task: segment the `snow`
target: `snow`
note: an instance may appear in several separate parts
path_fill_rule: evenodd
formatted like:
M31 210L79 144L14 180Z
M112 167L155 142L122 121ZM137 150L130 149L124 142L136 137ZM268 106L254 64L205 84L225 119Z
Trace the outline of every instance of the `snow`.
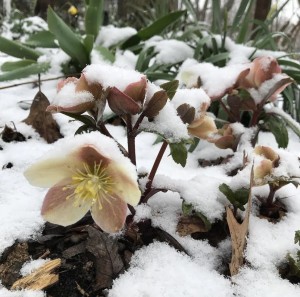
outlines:
M32 260L25 263L23 265L20 271L20 274L23 276L29 275L30 274L39 268L43 265L50 261L50 259L38 259L36 260Z
M105 63L100 64L96 64L88 65L83 71L85 77L89 83L100 83L103 87L105 89L109 87L115 87L122 91L124 91L127 86L131 83L136 82L141 80L144 75L134 70L124 68L110 65Z
M164 243L154 243L149 246L141 249L134 256L132 260L130 269L114 282L113 287L110 291L108 297L115 297L121 296L126 297L136 297L145 296L149 297L164 296L175 297L179 296L196 297L201 291L201 296L206 297L216 296L221 297L227 297L232 296L233 291L229 280L224 278L215 272L196 264L187 256L176 251ZM170 261L172 264L172 268L170 268ZM190 277L193 275L197 277Z
M280 278L277 267L285 261L287 253L294 255L299 248L294 242L294 232L300 228L300 190L291 185L281 188L275 196L287 206L288 212L277 225L258 217L258 195L268 196L268 186L254 187L253 192L253 204L245 253L246 263L232 280L221 275L230 261L231 245L229 237L222 241L216 246L211 246L207 240L196 240L189 236L181 237L176 231L178 220L182 214L182 201L192 204L195 210L200 212L212 222L223 219L228 201L218 189L220 184L227 183L233 190L249 186L250 171L253 158L253 149L249 142L257 128L244 128L239 122L231 125L234 135L242 134L237 151L219 149L214 144L201 140L194 152L189 154L185 168L173 161L168 147L152 184L156 187L168 189L167 193L157 193L144 205L137 206L135 222L151 218L152 225L166 231L182 245L189 255L181 253L165 243L157 242L143 247L134 254L129 268L115 280L112 288L106 293L111 297L141 296L186 297L210 296L227 297L279 297L284 296L299 297L300 287ZM0 91L0 130L6 125L13 126L26 137L26 141L6 143L1 140L0 165L0 254L17 240L22 241L35 238L41 233L44 222L39 212L46 190L30 186L22 174L36 160L55 154L64 154L87 142L99 146L105 155L123 162L124 158L113 141L96 133L73 137L80 124L61 114L54 115L65 138L53 144L47 144L33 129L22 122L28 115L28 110L21 109L19 101L32 100L38 89L30 84ZM200 63L192 59L192 50L179 41L152 39L156 52L156 63L176 63L185 59L177 75L182 87L153 120L143 119L136 141L137 173L149 173L162 143L154 144L157 135L145 131L160 133L171 142L190 140L186 125L182 123L176 113L176 107L183 103L188 103L200 113L201 107L210 103L210 97L218 96L233 85L240 72L249 66L248 58L255 48L235 44L231 39L226 39L225 47L230 50L230 60L226 67L220 68L208 63ZM143 74L133 71L138 56L129 51L117 51L115 66L100 61L85 68L84 73L88 81L100 83L106 88L114 86L123 91L128 84L141 80ZM298 137L289 129L290 142L287 149L279 149L272 133L261 132L258 139L259 144L271 146L280 156L279 166L271 172L277 176L300 176L299 166L300 144ZM49 54L45 53L38 61L51 61L51 68L44 78L60 75L60 63L69 59L60 49L52 49ZM122 31L103 27L98 42L105 46L112 46L117 43L126 35L135 34L130 28ZM0 297L44 297L44 292L10 291L0 285ZM108 130L123 146L127 147L126 132L122 126L107 125ZM75 85L70 82L59 95L66 105L74 102ZM56 100L56 81L42 83L42 90L51 101ZM279 109L269 106L265 111L283 116L294 130L300 131L300 125ZM228 158L228 163L203 167L199 166L199 159L215 160L221 157ZM155 92L161 90L159 86L148 82L145 103L146 107ZM46 261L37 260L25 264L21 270L23 276ZM226 174L242 166L244 150L248 154L250 162L233 177ZM135 168L127 161L122 163L135 176ZM257 96L253 93L258 103L261 99L264 89L259 89ZM202 88L194 89L200 75ZM82 93L84 100L92 100L89 94ZM13 168L4 168L9 161L13 164ZM262 55L270 51L258 51L255 55ZM140 181L141 188L145 187L146 179ZM0 56L1 61L7 61L6 57ZM5 81L0 87L11 84ZM279 56L283 53L272 53Z
M135 29L131 27L126 27L118 28L112 25L107 25L109 26L102 26L99 34L94 44L101 45L108 48L109 47L114 46L123 41L136 34L137 33L136 29Z
M183 61L189 58L193 58L194 50L184 42L182 41L171 39L165 40L161 37L155 36L151 38L146 42L146 48L153 47L156 54L155 58L156 64L175 64Z

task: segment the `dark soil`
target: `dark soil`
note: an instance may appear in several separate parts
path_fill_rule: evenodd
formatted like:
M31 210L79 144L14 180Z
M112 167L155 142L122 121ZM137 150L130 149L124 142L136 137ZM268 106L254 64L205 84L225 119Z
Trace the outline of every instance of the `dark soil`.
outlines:
M181 252L187 253L184 249L171 235L161 229L152 227L150 220L127 226L127 230L125 234L118 238L110 236L99 229L94 223L89 214L80 221L72 226L64 227L48 223L46 223L42 235L35 239L24 243L16 243L4 252L0 261L0 277L4 286L9 289L15 281L21 278L20 270L24 263L32 259L44 258L57 259L61 259L61 266L56 272L59 276L59 281L50 287L44 289L48 297L100 297L104 296L107 289L111 287L113 280L119 276L119 274L129 267L131 257L134 252L141 247L149 244L156 240L166 242Z

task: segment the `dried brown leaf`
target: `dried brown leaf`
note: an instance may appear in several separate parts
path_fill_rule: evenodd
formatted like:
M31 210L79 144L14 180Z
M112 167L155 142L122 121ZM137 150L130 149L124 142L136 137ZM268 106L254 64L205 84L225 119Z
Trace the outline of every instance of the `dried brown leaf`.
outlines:
M40 91L39 91L34 98L33 102L31 106L29 116L23 121L27 124L32 126L39 134L42 137L49 143L52 143L63 137L60 132L59 127L53 117L51 113L46 111L46 110L50 103L45 95Z
M232 244L232 255L231 262L229 266L231 276L236 275L239 269L243 264L244 260L243 255L246 243L246 237L248 232L249 220L251 209L251 204L252 202L251 195L254 177L253 179L253 165L251 171L250 186L249 195L247 207L245 212L245 216L244 220L240 225L236 219L232 211L229 207L226 208L227 216L226 217L230 232Z
M194 233L201 232L207 232L208 230L207 226L205 224L201 218L197 216L181 216L177 225L177 231L180 236L185 236L190 235Z
M114 278L124 269L124 264L121 257L118 252L118 243L117 239L91 226L88 226L86 229L89 235L86 244L86 250L94 256L94 260L96 271L96 279L95 290L107 288L111 286Z

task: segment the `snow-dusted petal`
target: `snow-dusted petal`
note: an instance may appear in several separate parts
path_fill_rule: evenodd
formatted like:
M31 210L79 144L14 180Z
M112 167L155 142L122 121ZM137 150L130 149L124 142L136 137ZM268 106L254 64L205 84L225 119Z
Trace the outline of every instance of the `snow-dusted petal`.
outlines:
M74 196L72 196L74 189L67 188L66 186L72 183L71 177L63 180L59 183L54 186L48 191L46 195L42 206L41 213L43 217L46 221L64 226L70 225L78 221L87 213L91 206L92 199L80 200L80 204L75 203Z
M114 191L120 198L121 199L127 203L133 206L136 206L140 200L141 194L138 184L136 180L132 179L132 177L126 173L126 168L116 163L112 163L114 164L109 165L107 169L115 184L114 185Z
M214 120L210 117L205 115L203 116L202 116L198 119L194 120L188 127L188 129L189 133L197 137L202 139L206 139L208 138L210 134L217 132L217 129Z
M71 106L63 106L52 104L47 107L46 111L56 113L61 112L76 113L80 114L87 111L87 110L91 110L94 106L95 104L93 101L90 101L81 103Z
M104 197L98 198L94 204L92 205L91 212L93 219L100 228L104 231L110 233L114 233L119 231L123 226L125 222L127 211L127 204L119 197L114 193Z
M83 165L77 157L73 154L66 156L60 156L55 158L51 158L44 160L42 160L30 166L24 173L24 174L27 179L32 185L46 188L54 185L61 181L62 179L70 177L76 168L82 168Z

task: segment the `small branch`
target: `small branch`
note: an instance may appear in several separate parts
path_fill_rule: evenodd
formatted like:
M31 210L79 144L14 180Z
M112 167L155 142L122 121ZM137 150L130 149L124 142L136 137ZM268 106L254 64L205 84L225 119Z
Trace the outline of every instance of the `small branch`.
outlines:
M141 123L145 116L142 112L141 114L137 120L132 130L135 131L138 129Z
M270 183L269 185L270 191L266 201L266 205L271 206L273 204L274 196L276 191L272 185Z
M11 88L13 88L19 86L28 84L39 83L39 80L35 80L31 81L15 84L2 87L0 87L0 90ZM53 78L51 78L40 80L40 82L55 80L72 76L76 76L80 74L81 73L76 73L68 75L67 75L55 77Z
M150 198L149 196L147 199L148 194L151 193L153 180L158 168L163 156L166 149L168 145L167 141L163 141L162 145L153 165L149 175L148 178L148 182L147 182L145 191L141 199L141 202L145 202L143 201Z

